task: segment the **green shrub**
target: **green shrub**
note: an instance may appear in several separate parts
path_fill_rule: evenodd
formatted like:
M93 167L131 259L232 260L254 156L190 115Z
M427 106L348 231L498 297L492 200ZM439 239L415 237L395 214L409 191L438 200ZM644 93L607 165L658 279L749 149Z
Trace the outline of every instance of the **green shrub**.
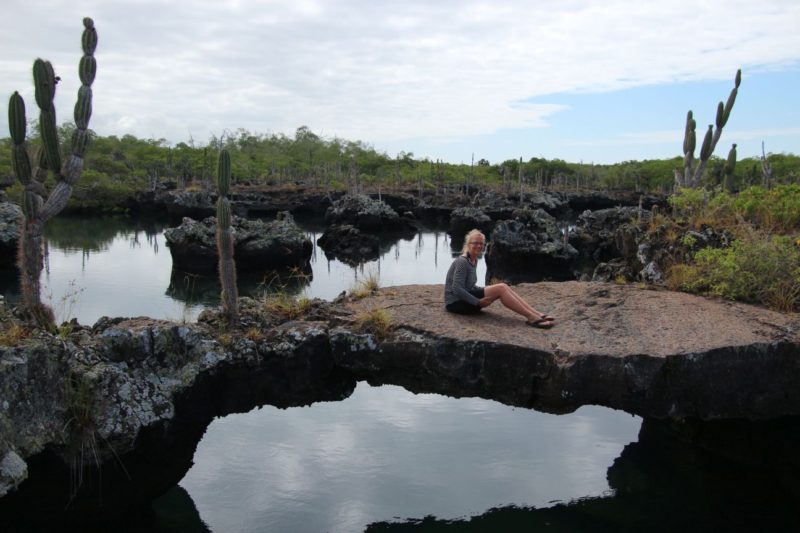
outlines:
M129 198L133 197L137 190L142 189L134 179L123 180L115 180L104 173L95 171L91 169L84 169L82 180L75 185L69 205L73 208L89 208L104 211L110 211L126 203Z
M697 227L705 223L717 228L730 227L745 222L766 230L782 233L789 233L800 227L800 185L788 184L768 189L758 186L752 186L734 195L723 190L707 191L700 189L681 189L668 200L677 215L686 219L691 224Z
M703 189L687 188L680 188L677 193L668 198L668 202L676 212L685 216L689 216L701 212L705 205L707 193Z
M793 184L779 185L769 190L759 186L753 186L739 193L733 203L733 208L744 218L761 227L787 232L800 226L800 185Z
M681 278L680 287L686 291L714 294L729 299L764 304L782 311L796 310L800 304L800 251L791 236L766 236L759 232L751 231L742 238L735 241L727 248L704 248L695 255L696 265L692 268L684 268L674 277Z

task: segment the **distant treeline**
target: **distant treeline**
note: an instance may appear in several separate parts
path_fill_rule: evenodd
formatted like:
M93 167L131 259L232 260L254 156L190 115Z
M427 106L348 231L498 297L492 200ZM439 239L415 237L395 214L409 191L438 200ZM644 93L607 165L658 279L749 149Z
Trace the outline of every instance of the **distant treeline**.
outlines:
M242 129L219 138L214 136L205 144L181 142L172 147L165 139L140 139L131 135L117 136L98 136L92 132L83 176L76 190L78 198L90 192L99 203L105 195L116 195L155 186L159 182L170 181L181 187L203 187L211 183L216 171L217 152L224 146L231 154L234 184L273 185L300 183L335 189L360 189L373 187L434 188L453 184L501 186L512 192L522 187L526 190L573 190L577 189L630 190L667 193L673 191L674 171L682 168L682 157L663 160L626 161L607 165L568 162L558 159L533 158L491 162L479 157L471 164L455 164L415 158L413 153L402 152L393 158L364 142L322 137L301 126L292 137L281 134L257 134ZM770 186L783 183L800 183L800 157L789 154L770 154L764 162L759 158L746 158L736 165L732 186L734 190L753 185ZM14 180L10 158L10 138L0 139L0 183L4 187L13 186ZM723 182L723 159L712 157L707 168L705 186L716 186ZM66 150L73 126L66 124L58 129ZM681 148L676 140L676 151Z

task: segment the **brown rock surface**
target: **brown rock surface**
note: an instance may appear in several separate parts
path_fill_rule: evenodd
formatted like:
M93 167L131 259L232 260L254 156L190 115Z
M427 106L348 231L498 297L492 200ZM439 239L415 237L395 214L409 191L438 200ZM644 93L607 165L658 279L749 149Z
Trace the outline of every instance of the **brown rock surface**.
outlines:
M671 291L640 289L633 285L573 281L514 285L513 289L538 310L556 317L555 327L545 330L526 326L522 318L496 302L477 316L463 316L444 312L442 285L414 285L383 289L379 295L351 303L350 307L356 311L378 307L389 309L396 325L440 336L477 341L495 341L522 347L550 351L563 358L596 355L620 357L641 354L656 357L696 353L712 349L772 342L786 338L800 341L800 321L797 316L784 314L762 308Z
M588 403L610 406L648 417L765 418L800 413L800 396L795 385L800 379L800 320L796 315L784 314L757 307L673 292L641 289L636 286L594 282L520 284L514 288L529 304L557 318L554 328L545 330L525 326L523 319L496 303L477 316L452 315L444 310L442 285L391 287L372 297L347 304L354 314L376 307L390 310L396 331L381 349L386 352L377 368L374 360L370 370L384 382L397 381L394 370L408 374L410 365L396 363L410 348L422 370L404 379L437 387L436 382L453 382L433 391L459 395L477 395L548 411L566 412ZM460 394L456 386L459 371L469 368L470 376ZM498 376L504 374L506 383L499 383ZM444 353L448 363L439 363Z

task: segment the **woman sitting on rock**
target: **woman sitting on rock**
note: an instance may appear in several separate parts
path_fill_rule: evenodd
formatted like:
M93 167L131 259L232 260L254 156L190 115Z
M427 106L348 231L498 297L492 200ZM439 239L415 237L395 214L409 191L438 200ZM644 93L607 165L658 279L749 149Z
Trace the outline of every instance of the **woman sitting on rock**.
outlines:
M486 239L483 233L476 228L467 233L462 250L462 254L455 259L448 271L445 284L445 304L447 311L460 314L475 314L499 299L504 306L526 318L526 324L541 328L550 328L554 322L554 318L538 311L528 304L505 283L494 284L482 288L476 286L477 278L476 268L477 262L484 249Z

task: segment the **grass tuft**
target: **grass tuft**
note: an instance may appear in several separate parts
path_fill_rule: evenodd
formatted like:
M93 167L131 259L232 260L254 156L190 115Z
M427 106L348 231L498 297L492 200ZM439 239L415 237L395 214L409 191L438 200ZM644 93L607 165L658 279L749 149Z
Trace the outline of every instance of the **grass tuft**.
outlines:
M22 325L18 324L13 324L8 328L0 332L0 345L11 347L19 345L24 340L28 338L30 334L30 330Z
M378 275L371 273L357 284L350 292L351 296L357 299L362 299L376 293L380 287Z
M305 297L297 298L285 292L277 292L265 296L263 302L263 309L271 315L287 320L294 320L308 313L311 308L311 300Z
M380 308L360 312L355 318L355 326L359 331L371 334L379 341L385 339L394 327L390 313L386 309Z

